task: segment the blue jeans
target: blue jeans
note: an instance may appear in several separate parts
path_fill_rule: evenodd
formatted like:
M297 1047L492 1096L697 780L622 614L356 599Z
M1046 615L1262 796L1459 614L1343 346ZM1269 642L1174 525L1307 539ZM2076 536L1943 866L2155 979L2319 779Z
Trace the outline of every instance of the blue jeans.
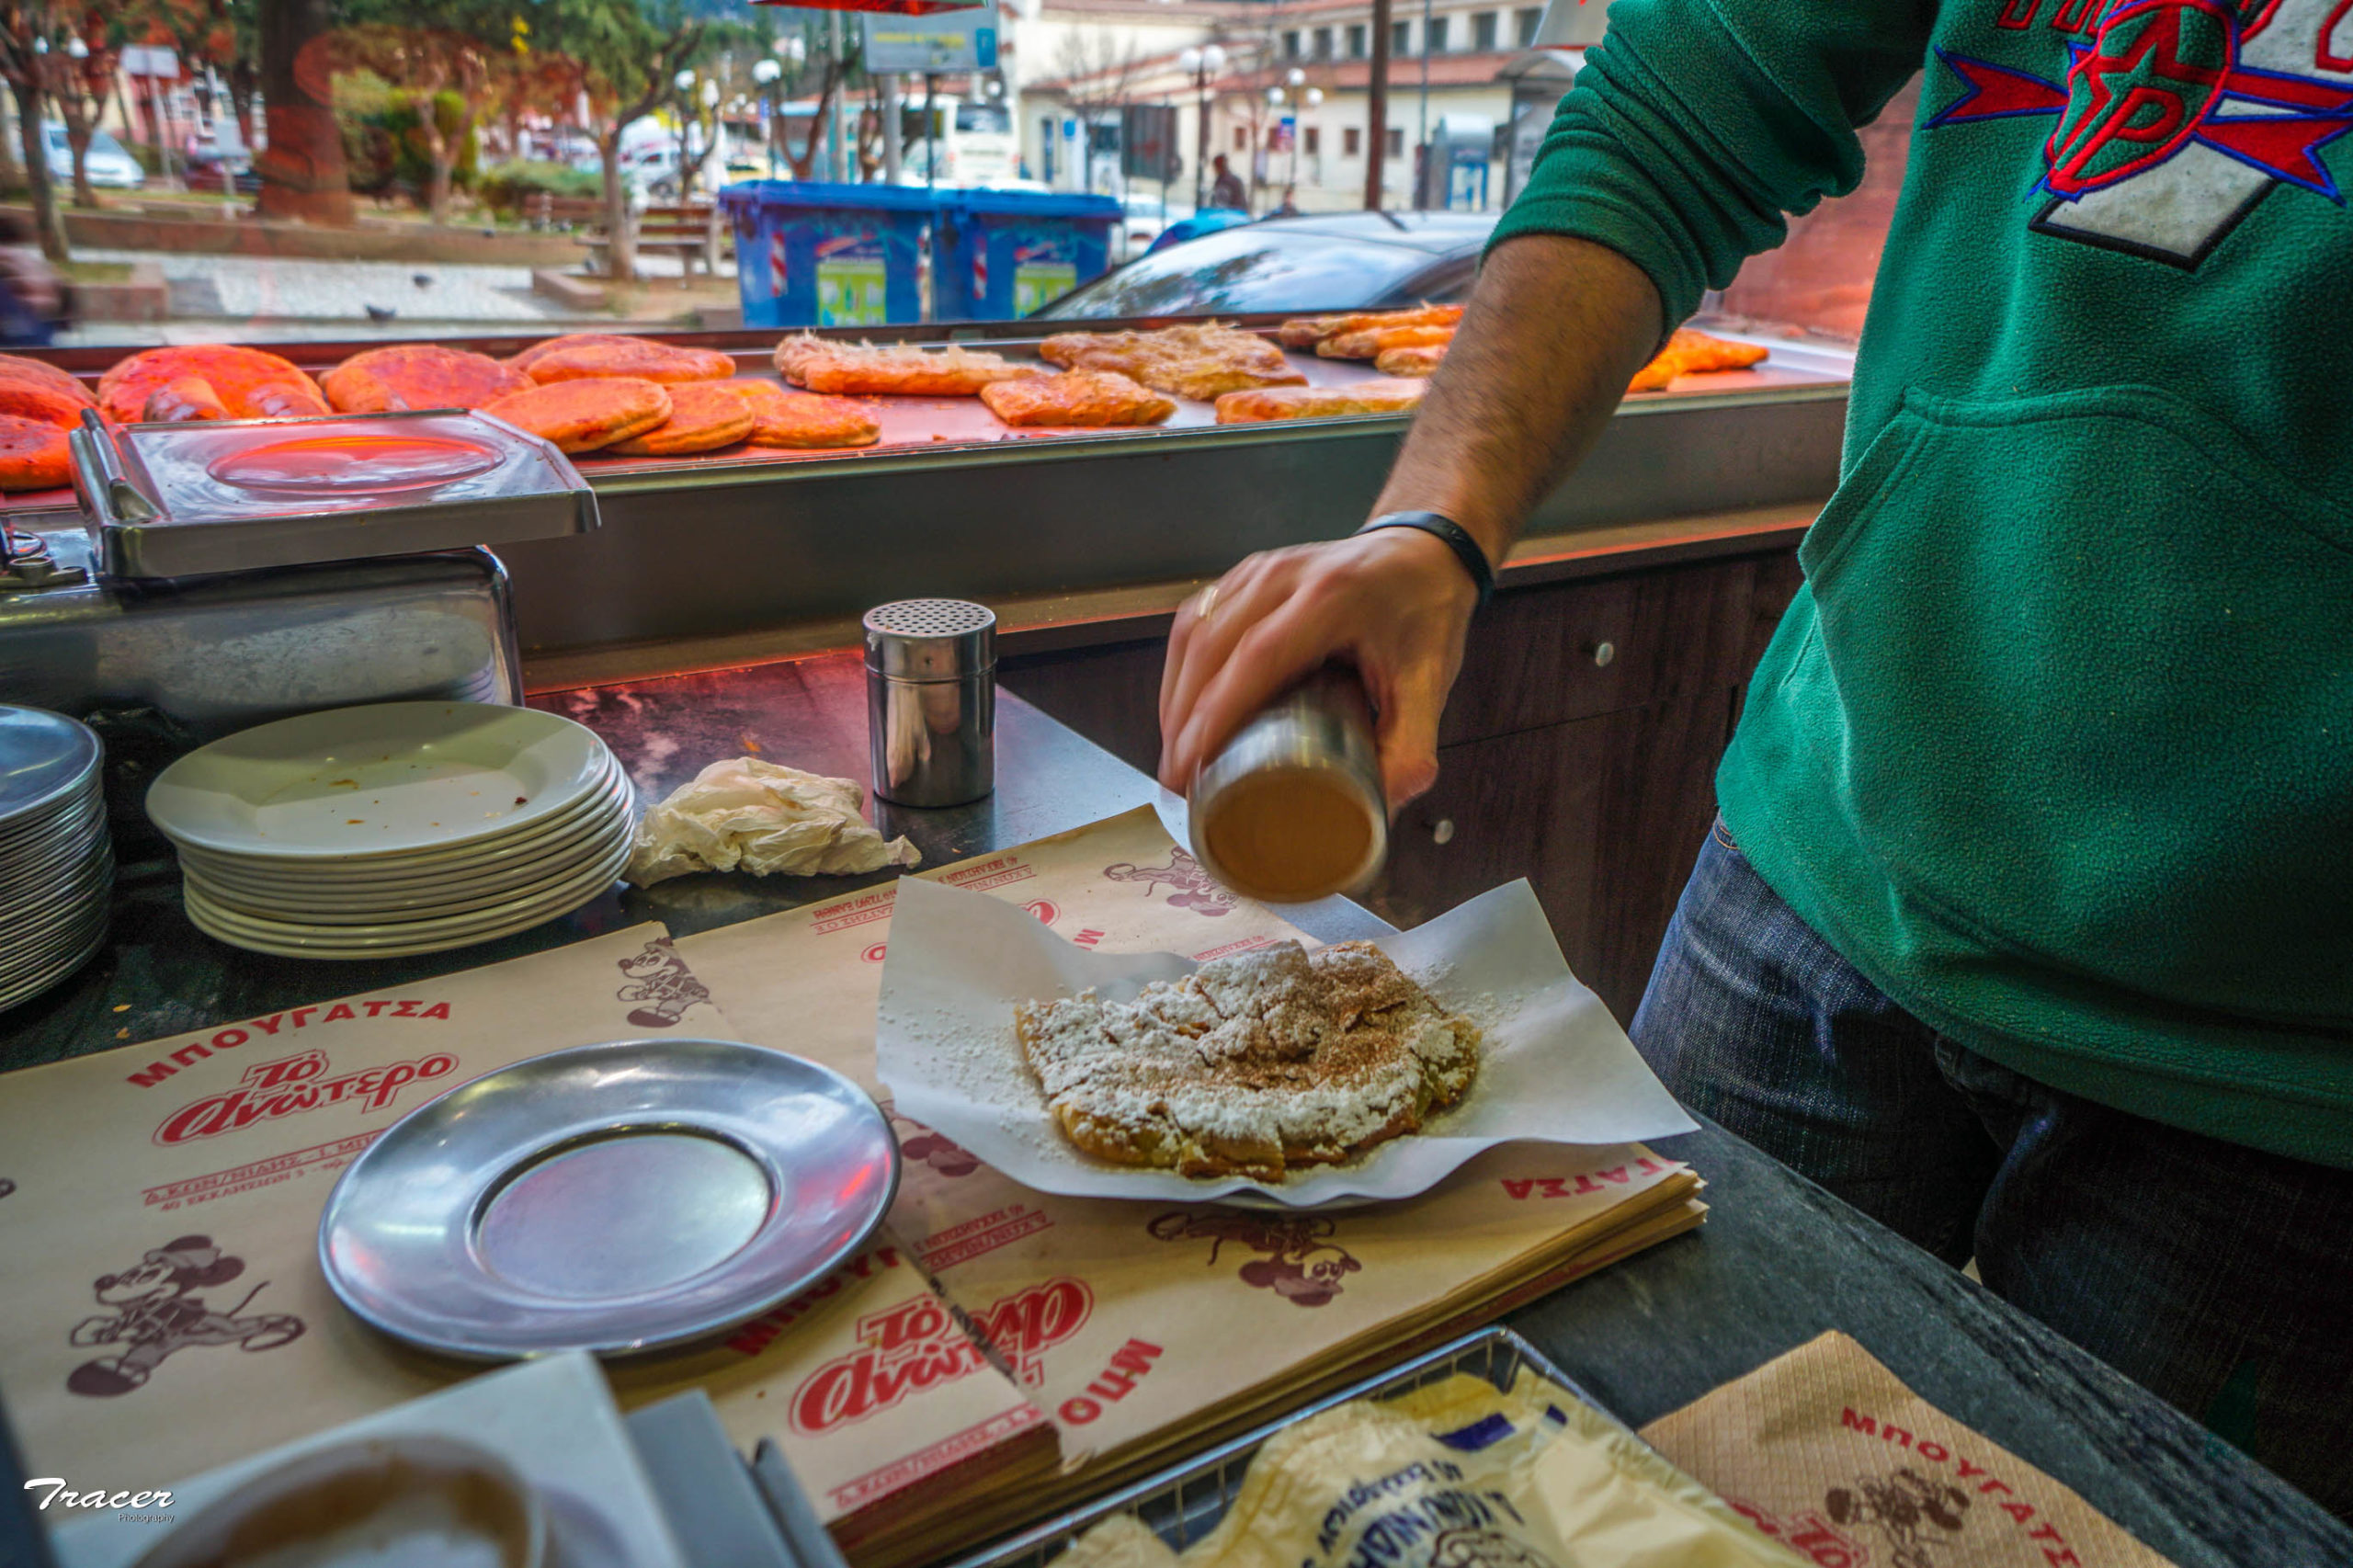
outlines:
M2165 1126L2036 1083L1961 1046L1904 1012L1803 923L1749 865L1719 821L1704 846L1674 916L1631 1032L1638 1049L1678 1098L1955 1267L1973 1256L1987 1287L2210 1426L2341 1517L2353 1517L2353 1172L2308 1164Z

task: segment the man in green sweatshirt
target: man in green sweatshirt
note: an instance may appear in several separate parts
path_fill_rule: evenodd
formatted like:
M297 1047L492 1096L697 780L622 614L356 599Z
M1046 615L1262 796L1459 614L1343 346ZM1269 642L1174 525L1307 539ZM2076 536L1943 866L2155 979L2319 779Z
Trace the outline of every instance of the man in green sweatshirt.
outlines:
M1179 788L1250 710L1327 656L1352 657L1376 697L1390 798L1405 801L1434 779L1437 726L1482 582L1535 505L1582 457L1662 332L1862 168L1857 132L1919 71L1923 104L1857 364L1841 485L1800 551L1807 576L1761 664L1717 781L1721 818L1700 853L1632 1032L1677 1095L1945 1257L2255 1453L2338 1514L2353 1516L2353 223L2336 175L2353 156L2353 29L2337 0L1620 0L1497 233L1467 317L1367 528L1350 539L1251 558L1179 614L1163 688L1164 778Z

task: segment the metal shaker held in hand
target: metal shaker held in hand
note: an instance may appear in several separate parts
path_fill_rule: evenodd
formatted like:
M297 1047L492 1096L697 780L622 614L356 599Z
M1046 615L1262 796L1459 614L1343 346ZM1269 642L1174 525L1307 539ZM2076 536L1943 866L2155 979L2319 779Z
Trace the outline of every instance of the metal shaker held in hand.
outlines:
M990 794L994 784L995 657L995 615L985 607L964 601L937 598L899 601L875 608L863 618L872 785L876 798L908 807L943 807L966 803Z
M1196 777L1188 794L1190 840L1195 858L1218 882L1247 896L1272 903L1300 903L1363 889L1385 863L1388 820L1370 706L1356 671L1336 665L1318 670L1255 715Z

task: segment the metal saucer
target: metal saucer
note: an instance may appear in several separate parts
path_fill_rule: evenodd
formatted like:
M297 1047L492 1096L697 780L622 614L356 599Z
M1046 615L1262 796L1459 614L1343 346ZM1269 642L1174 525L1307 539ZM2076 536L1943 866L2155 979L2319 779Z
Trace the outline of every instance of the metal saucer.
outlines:
M454 1357L496 1360L577 1348L610 1358L704 1340L783 1302L847 1259L878 1227L896 1194L900 1154L884 1116L855 1082L813 1062L733 1041L648 1039L575 1048L525 1060L451 1090L393 1124L342 1174L321 1215L318 1256L330 1286L355 1315L392 1336Z

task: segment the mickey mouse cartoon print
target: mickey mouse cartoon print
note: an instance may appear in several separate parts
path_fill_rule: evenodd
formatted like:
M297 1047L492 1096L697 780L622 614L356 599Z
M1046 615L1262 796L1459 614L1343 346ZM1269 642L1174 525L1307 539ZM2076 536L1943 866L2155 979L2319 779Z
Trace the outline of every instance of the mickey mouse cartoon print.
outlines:
M1213 1267L1223 1245L1230 1241L1260 1255L1241 1265L1237 1277L1251 1287L1267 1290L1294 1305L1306 1308L1324 1306L1343 1293L1346 1277L1362 1270L1363 1264L1332 1240L1336 1229L1329 1218L1301 1216L1280 1218L1176 1210L1155 1217L1147 1226L1148 1233L1164 1242L1207 1238L1212 1242L1208 1262Z
M641 1028L671 1028L679 1023L689 1009L710 999L709 989L693 975L667 939L650 940L642 950L617 963L628 983L616 993L617 1000L640 1004L628 1016L628 1022Z
M228 1283L244 1272L242 1259L223 1255L207 1235L188 1235L146 1252L135 1266L95 1280L96 1300L110 1312L85 1318L70 1332L69 1342L81 1346L116 1345L122 1350L81 1363L66 1378L70 1392L95 1398L119 1395L142 1387L164 1359L186 1347L235 1345L247 1351L268 1350L290 1342L305 1331L301 1318L286 1313L241 1314L267 1282L256 1283L234 1307L223 1312L208 1305L197 1292Z

